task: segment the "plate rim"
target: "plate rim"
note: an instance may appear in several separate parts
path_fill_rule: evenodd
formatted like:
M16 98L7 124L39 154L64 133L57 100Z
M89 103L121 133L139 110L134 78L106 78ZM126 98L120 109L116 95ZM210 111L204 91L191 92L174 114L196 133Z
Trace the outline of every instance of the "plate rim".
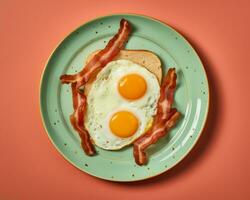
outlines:
M50 141L62 157L72 165L79 170L96 178L113 182L134 182L141 181L153 178L159 176L164 173L170 170L180 163L184 158L188 156L188 155L195 146L200 138L205 128L207 121L209 113L210 107L210 86L208 77L204 66L202 61L197 52L188 40L181 33L176 30L170 25L164 21L154 17L143 14L131 13L113 13L115 14L100 15L85 22L77 26L72 30L67 32L63 38L57 42L55 46L47 59L45 63L40 77L39 88L39 107L40 115L42 120L43 128ZM55 143L50 134L45 123L45 118L42 109L42 85L44 81L44 74L48 67L49 62L57 49L71 34L81 27L93 22L93 21L101 19L107 17L118 16L122 15L133 16L137 17L141 17L157 22L170 29L174 32L188 44L189 48L191 48L196 56L202 67L203 72L205 79L207 82L208 91L207 92L207 108L205 112L204 119L202 122L201 128L194 141L184 154L170 167L154 175L145 177L132 180L116 180L96 175L93 173L86 171L79 167L66 156L59 148Z

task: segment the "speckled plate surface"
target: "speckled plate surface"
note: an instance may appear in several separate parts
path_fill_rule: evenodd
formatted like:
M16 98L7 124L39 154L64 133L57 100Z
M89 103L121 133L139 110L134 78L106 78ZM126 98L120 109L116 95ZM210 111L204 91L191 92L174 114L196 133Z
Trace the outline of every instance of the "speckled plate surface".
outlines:
M198 56L192 47L182 36L169 26L151 18L137 15L114 15L98 18L83 25L75 30L62 41L52 54L47 64L41 81L40 100L40 105L43 122L49 137L57 149L68 161L81 170L87 173L100 178L113 181L135 181L149 178L160 174L171 168L184 158L194 145L198 139L201 133L205 123L208 111L209 101L209 94L208 83L204 69ZM130 146L118 151L107 151L97 148L98 155L91 157L86 156L82 150L80 144L80 140L77 133L73 130L70 124L69 117L73 110L72 105L71 90L69 85L61 85L59 79L60 75L65 73L70 74L77 72L81 69L88 55L95 50L103 48L108 40L116 33L119 27L119 22L121 18L125 18L131 22L133 26L133 32L126 47L128 49L146 49L154 52L161 58L164 75L169 66L176 66L178 78L178 84L175 96L175 105L183 115L177 126L165 137L147 151L150 159L147 165L140 167L135 164L132 152L132 146Z

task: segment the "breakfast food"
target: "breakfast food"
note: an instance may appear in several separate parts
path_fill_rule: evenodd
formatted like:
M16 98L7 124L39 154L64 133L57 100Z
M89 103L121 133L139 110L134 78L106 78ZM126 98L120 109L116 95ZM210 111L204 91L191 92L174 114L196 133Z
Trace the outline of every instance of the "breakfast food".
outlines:
M176 86L176 79L177 77L174 68L170 68L168 71L166 76L162 83L161 90L160 98L159 98L157 106L157 112L154 118L154 121L152 126L150 130L145 134L140 137L134 144L134 155L136 163L140 165L145 164L147 161L146 152L145 154L145 149L152 144L157 142L159 138L163 137L172 126L174 126L180 115L176 108L172 108L172 104L174 99L173 97Z
M160 85L162 78L162 73L161 62L157 55L154 53L148 50L130 50L122 49L114 59L113 57L113 61L116 60L124 59L132 61L146 68L147 69L156 76ZM94 55L98 53L101 50L97 50L89 55L87 58L87 63L92 59Z
M93 144L107 150L116 150L133 143L134 147L134 157L137 164L142 165L147 163L146 148L157 141L166 134L169 129L175 125L180 115L176 108L172 108L177 77L174 68L170 68L166 76L162 82L162 71L160 59L154 53L144 50L124 50L123 47L128 38L131 28L129 22L122 18L120 24L120 28L118 32L109 42L103 50L98 50L89 55L85 66L82 71L74 75L62 75L60 78L62 83L71 84L72 90L74 113L70 116L71 124L78 133L82 140L82 147L87 155L95 155L95 149Z
M160 87L157 79L155 75L151 73L145 68L128 60L118 60L116 61L112 61L103 68L98 74L95 81L94 81L88 94L87 103L87 112L85 118L85 125L91 136L91 137L96 145L104 149L113 150L120 149L125 146L132 143L136 139L147 131L148 127L152 125L153 117L156 112L156 106L160 91Z
M141 66L146 68L149 71L155 75L158 80L159 84L160 85L162 78L162 73L161 62L159 58L154 53L147 50L128 50L122 49L114 59L113 57L113 61L118 60L124 59L129 60ZM87 96L91 86L96 76L93 76L86 84L84 90L84 92L86 95ZM97 50L89 55L87 58L86 63L87 63L92 59L94 55L100 51L101 50Z
M89 134L84 125L84 118L86 107L86 98L85 94L78 89L86 84L93 74L95 74L95 71L99 70L102 68L118 54L125 44L128 38L131 29L128 21L122 19L120 23L120 28L118 32L108 43L106 47L94 56L88 64L84 67L82 71L74 75L62 75L60 78L61 82L67 84L71 83L72 88L72 92L74 112L70 117L71 123L74 128L79 134L81 138L81 144L84 150L87 155L95 155L95 150L90 140Z
M81 92L79 92L77 88L77 84L76 82L71 84L73 101L73 106L74 110L73 114L70 115L70 120L73 127L78 133L81 139L81 145L86 154L90 156L95 154L95 150L93 144L91 143L89 134L87 130L85 129L84 124L84 115L86 111L87 100L85 95Z

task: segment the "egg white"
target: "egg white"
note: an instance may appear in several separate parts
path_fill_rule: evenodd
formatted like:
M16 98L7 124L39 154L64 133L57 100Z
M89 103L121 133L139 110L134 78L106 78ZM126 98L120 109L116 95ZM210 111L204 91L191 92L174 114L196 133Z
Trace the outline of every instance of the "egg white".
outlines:
M145 132L152 120L152 119L156 112L156 107L160 92L160 87L156 76L143 67L129 60L117 60L109 63L100 71L92 85L87 98L87 112L85 118L85 125L91 136L91 137L96 145L104 149L111 150L119 149L130 144L141 135ZM135 134L127 138L122 138L117 136L112 133L109 127L110 118L117 112L126 110L132 113L138 118L139 126ZM138 74L144 78L147 84L147 90L143 97L134 101L125 99L119 94L117 87L120 79L128 74Z

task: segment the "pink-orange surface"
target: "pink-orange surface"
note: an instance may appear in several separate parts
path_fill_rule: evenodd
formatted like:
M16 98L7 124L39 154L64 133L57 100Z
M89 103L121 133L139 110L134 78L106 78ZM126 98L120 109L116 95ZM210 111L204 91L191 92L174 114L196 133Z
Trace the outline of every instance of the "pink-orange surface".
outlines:
M1 68L0 133L0 200L59 199L100 199L104 200L153 199L186 199L250 199L250 161L249 157L250 145L249 117L250 91L250 60L250 14L249 10L250 1L242 0L220 1L216 0L206 1L196 0L192 1L172 0L122 0L118 1L104 0L73 0L69 1L57 0L30 1L12 0L1 0L0 5L0 64ZM64 36L81 24L98 16L114 13L134 13L143 14L157 18L171 25L184 35L196 49L200 56L207 71L211 89L211 100L210 111L206 127L198 143L189 155L178 165L166 173L155 178L140 182L128 183L112 183L94 178L78 170L60 156L49 140L43 127L39 111L39 81L46 61L53 49Z

